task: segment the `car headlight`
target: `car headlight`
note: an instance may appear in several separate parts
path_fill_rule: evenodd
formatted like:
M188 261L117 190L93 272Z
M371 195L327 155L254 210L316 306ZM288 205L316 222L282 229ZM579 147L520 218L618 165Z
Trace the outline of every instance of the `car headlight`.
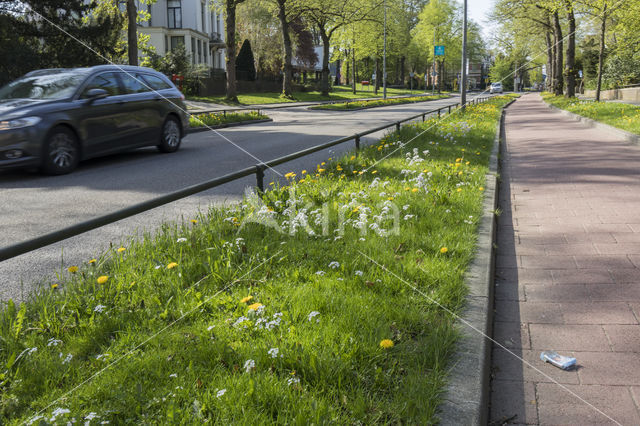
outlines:
M40 122L42 118L33 116L31 117L26 117L10 120L0 121L0 131L7 130L15 129L33 126Z

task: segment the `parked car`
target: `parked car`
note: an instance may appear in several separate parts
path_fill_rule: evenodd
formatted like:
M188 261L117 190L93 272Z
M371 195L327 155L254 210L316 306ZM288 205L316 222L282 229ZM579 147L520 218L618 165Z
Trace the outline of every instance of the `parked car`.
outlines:
M45 173L57 175L72 172L81 160L145 146L157 146L161 152L169 153L178 150L188 124L184 97L167 77L149 68L129 66L102 65L89 68L63 69L50 69L34 71L0 88L0 169L19 167L37 167Z
M492 83L490 87L490 92L491 94L496 93L503 93L503 91L502 84L499 82L495 83Z

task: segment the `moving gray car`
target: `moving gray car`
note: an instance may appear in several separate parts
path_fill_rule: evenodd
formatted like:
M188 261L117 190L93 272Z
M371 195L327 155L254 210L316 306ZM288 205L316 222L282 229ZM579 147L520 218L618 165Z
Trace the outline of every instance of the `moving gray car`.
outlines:
M31 72L0 89L0 169L36 167L48 174L65 174L73 171L81 160L101 156L145 146L157 146L162 153L175 152L179 147L188 125L184 96L165 75L144 67L105 65L88 68L40 70Z

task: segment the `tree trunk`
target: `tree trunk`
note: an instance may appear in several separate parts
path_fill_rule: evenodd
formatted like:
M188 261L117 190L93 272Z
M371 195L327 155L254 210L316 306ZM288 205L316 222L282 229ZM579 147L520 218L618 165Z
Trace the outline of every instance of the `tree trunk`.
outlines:
M128 57L129 65L137 66L138 64L137 30L137 9L134 0L127 0L126 6L128 22Z
M289 30L289 25L287 21L285 4L287 0L277 0L278 6L278 16L281 26L284 54L283 75L282 92L282 96L289 98L293 98L292 81L292 45Z
M351 81L350 74L351 72L350 61L348 60L350 52L351 51L347 50L345 52L347 60L345 61L346 67L345 79L345 83L347 86L351 85Z
M603 9L601 28L600 35L600 41L598 63L598 73L597 78L596 97L596 101L599 102L600 100L601 92L602 74L604 55L605 46L606 24L606 19L607 5L605 2Z
M380 62L377 56L375 58L375 75L376 75L374 92L377 96L380 86Z
M226 91L226 101L238 102L236 87L236 44L235 40L236 30L236 7L239 2L238 0L227 0L226 5L226 70L227 74Z
M405 81L405 61L406 59L403 55L400 60L400 75L401 83L404 87Z
M573 8L569 1L565 0L565 4L567 13L568 27L569 32L566 53L566 63L565 70L567 89L566 97L571 98L575 97L576 76L575 63L575 39L576 23Z
M323 44L323 59L321 81L321 96L329 96L329 55L330 39L326 32L323 28L319 28Z
M554 94L557 96L562 96L563 94L564 83L563 78L563 37L559 17L557 12L553 13L554 36L554 40L556 47L556 60L554 74Z
M551 85L550 83L552 79L554 62L553 59L553 49L551 39L551 35L548 30L545 33L545 40L547 48L547 62L546 69L547 73L545 82L546 90L549 91L551 90Z
M341 68L343 63L339 58L336 62L336 75L334 79L334 85L339 85L342 72L342 70Z
M353 94L356 94L357 90L356 71L355 49L356 48L353 48L352 51L352 63L351 67L352 77L352 83L353 81L352 90Z

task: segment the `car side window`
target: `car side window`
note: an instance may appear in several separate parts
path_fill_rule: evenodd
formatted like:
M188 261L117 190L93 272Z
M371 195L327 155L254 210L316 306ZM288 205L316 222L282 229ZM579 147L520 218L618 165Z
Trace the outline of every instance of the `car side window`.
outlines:
M171 88L171 86L160 78L149 74L145 74L143 75L144 79L153 90L160 90L167 89Z
M120 89L118 81L115 73L111 72L106 72L93 77L83 91L81 98L86 98L89 90L94 89L101 89L106 90L109 96L120 95Z
M141 93L151 91L151 86L146 83L139 74L130 74L122 72L123 73L119 73L123 83L125 91L125 94L130 94Z

